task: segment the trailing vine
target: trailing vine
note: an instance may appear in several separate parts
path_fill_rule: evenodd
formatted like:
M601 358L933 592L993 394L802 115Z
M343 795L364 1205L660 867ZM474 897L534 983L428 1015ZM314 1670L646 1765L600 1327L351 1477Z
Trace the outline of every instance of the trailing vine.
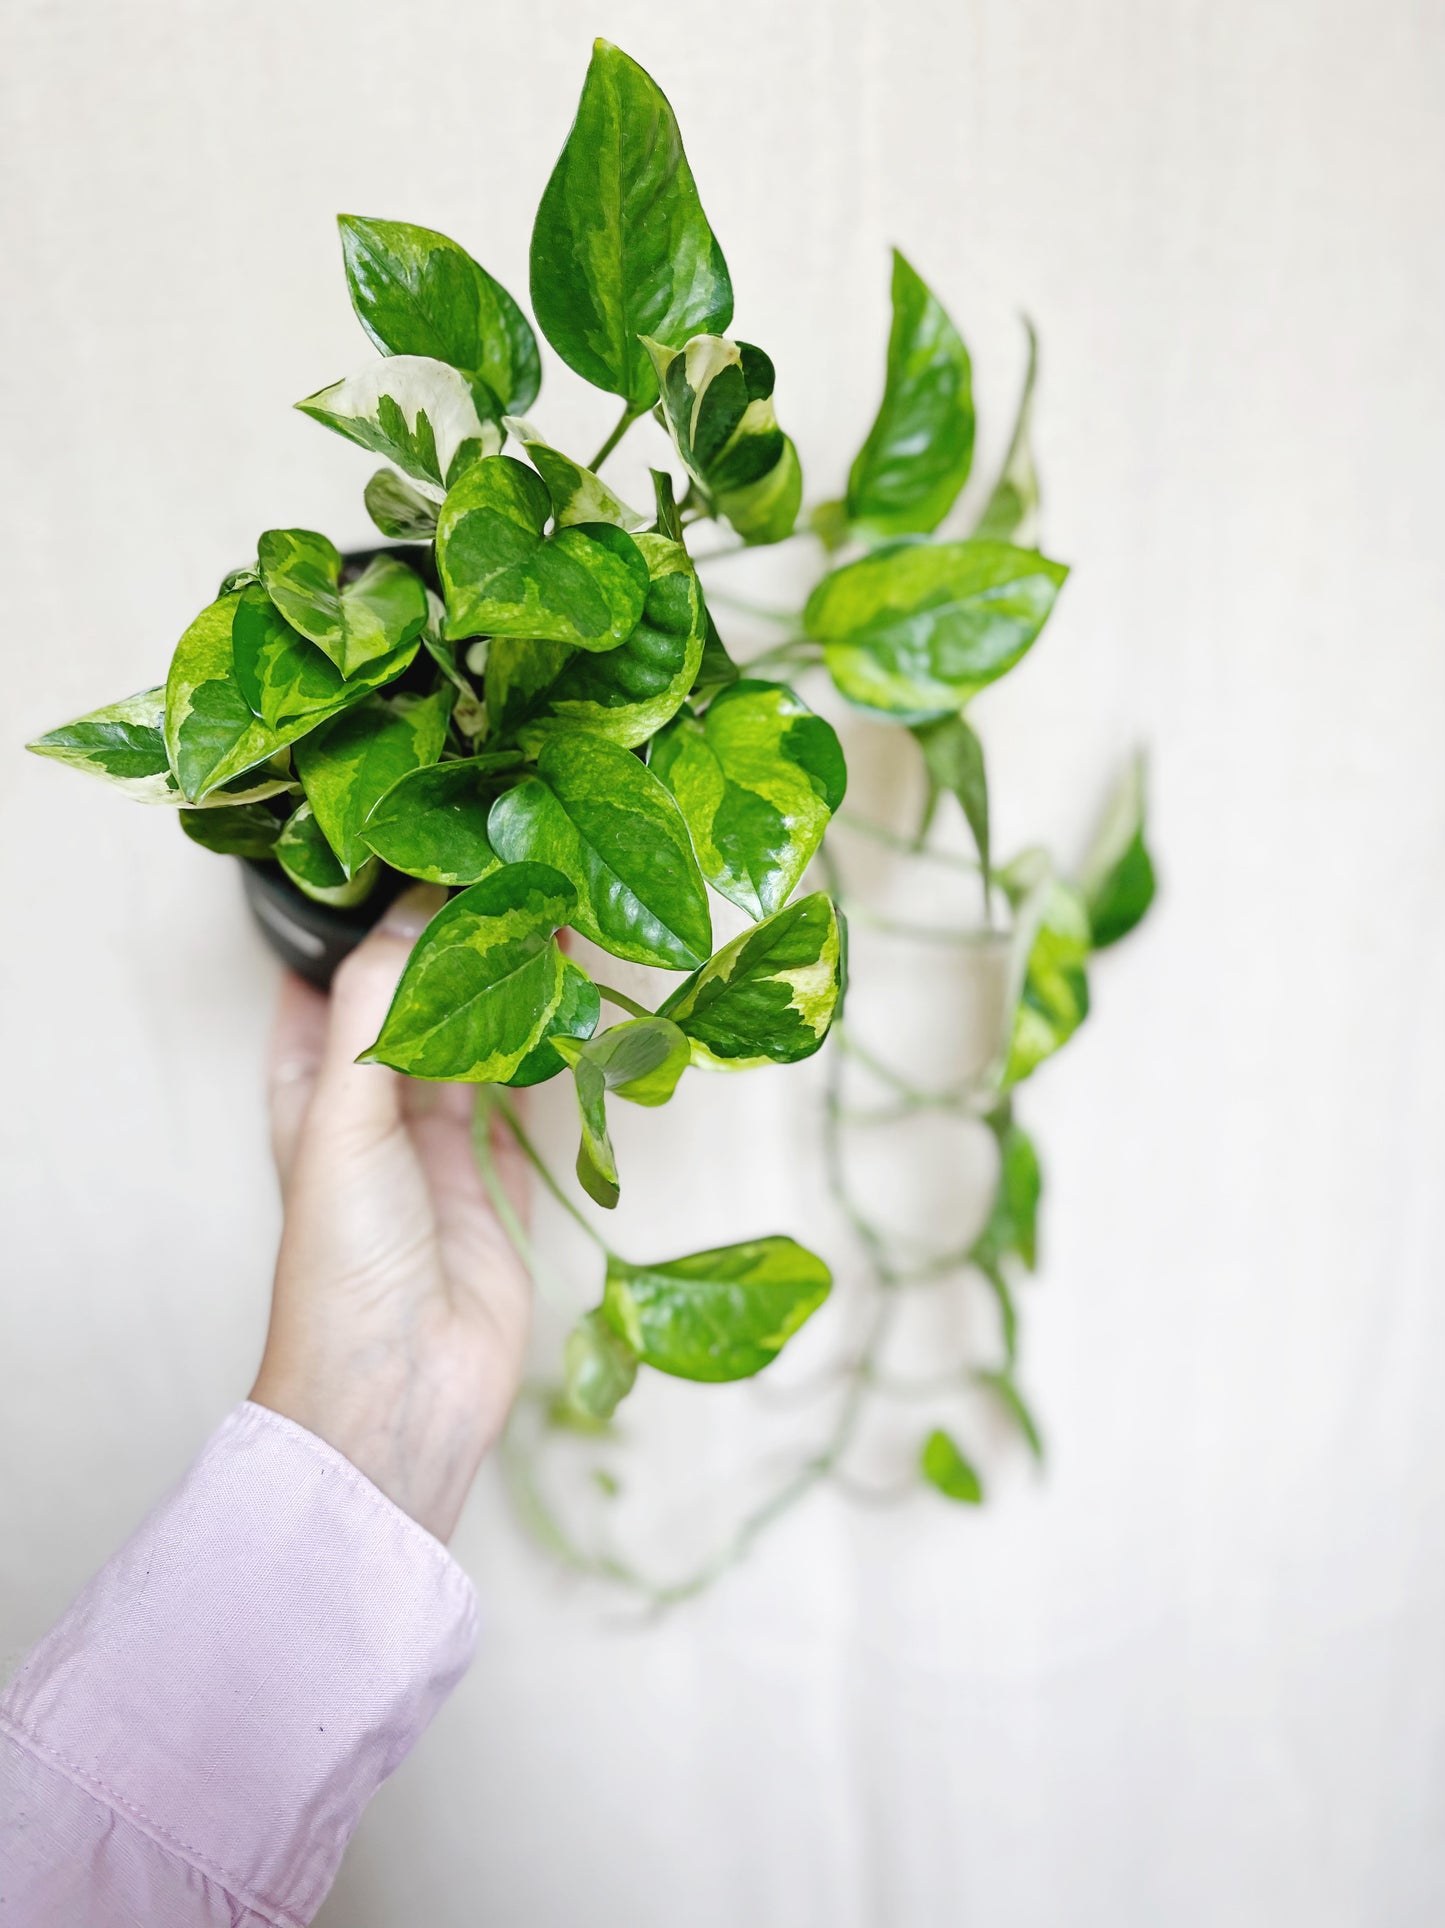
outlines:
M445 886L450 896L419 938L369 1059L410 1076L475 1085L477 1162L501 1219L545 1296L576 1309L576 1292L547 1265L497 1179L493 1134L507 1132L601 1260L601 1293L572 1325L558 1370L525 1391L502 1458L518 1512L562 1563L664 1608L698 1592L819 1486L883 1501L923 1483L950 1501L978 1504L985 1482L951 1412L968 1395L988 1400L1038 1456L1041 1434L1019 1382L1018 1285L1036 1264L1040 1160L1015 1111L1018 1088L1086 1018L1091 958L1138 925L1155 890L1136 764L1076 881L1038 850L995 861L985 757L968 705L1033 648L1069 572L1038 549L1039 494L1030 433L1036 342L1004 463L979 507L967 509L976 428L969 351L935 293L897 252L882 401L840 496L803 512L803 467L774 410L775 368L762 349L730 336L733 288L663 93L628 56L600 41L532 232L530 292L537 324L563 363L621 402L614 428L584 466L528 420L543 374L533 327L506 289L449 237L407 223L340 217L350 300L379 358L297 404L312 419L386 461L363 491L368 514L393 547L349 558L317 531L271 528L179 639L165 684L76 719L30 747L175 811L192 841L246 862L248 891L282 955L319 978L409 877ZM693 1570L658 1577L622 1548L607 1522L618 1493L619 1411L643 1372L709 1384L755 1378L830 1298L826 1259L781 1232L663 1260L620 1254L539 1152L513 1094L562 1076L576 1099L578 1185L605 1212L622 1191L608 1106L668 1104L683 1076L800 1064L827 1044L818 1102L822 1172L859 1275L829 1321L833 1362L787 1395L801 1444ZM857 931L931 950L998 981L987 1050L960 1076L930 1085L845 1012L848 919ZM980 1231L937 1248L891 1232L853 1182L854 1151L900 1120L974 1124L992 1140L998 1178ZM847 804L844 747L821 707L836 701L904 734L917 753L925 808L911 834ZM975 1292L992 1295L994 1339L909 1374L890 1359L890 1341L912 1299ZM955 897L945 920L881 909L850 875L849 841L937 871ZM795 539L813 545L819 576L799 611L752 604L726 583L733 555ZM950 1419L914 1440L907 1482L879 1469L863 1438L873 1413L921 1400ZM560 937L571 929L605 954L680 978L656 1006L595 974ZM599 473L627 435L652 423L651 508L626 503ZM556 1447L581 1441L594 1508L582 1521L553 1484ZM740 664L713 611L772 631ZM713 936L718 899L747 921L729 942ZM973 854L958 850L939 813L957 808ZM694 546L700 522L731 533Z

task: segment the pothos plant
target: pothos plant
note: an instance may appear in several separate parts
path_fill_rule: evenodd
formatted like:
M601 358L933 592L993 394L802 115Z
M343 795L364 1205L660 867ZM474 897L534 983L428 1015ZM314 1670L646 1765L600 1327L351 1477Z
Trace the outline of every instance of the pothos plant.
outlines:
M825 1260L782 1234L661 1260L617 1256L547 1169L518 1119L511 1093L565 1075L576 1090L580 1186L600 1208L616 1206L621 1181L607 1123L610 1102L664 1106L684 1075L799 1063L837 1033L824 1112L828 1171L869 1267L878 1313L866 1345L841 1361L836 1423L700 1574L652 1593L670 1599L702 1582L801 1491L841 1469L865 1399L887 1389L876 1362L890 1308L910 1283L982 1276L997 1294L1001 1340L994 1360L959 1372L996 1398L1037 1451L1039 1434L1018 1387L1014 1277L1034 1264L1041 1172L1013 1094L1087 1015L1089 958L1137 925L1154 893L1138 772L1133 772L1080 881L1069 881L1038 851L995 866L983 752L967 706L1032 648L1067 574L1035 547L1038 495L1029 436L1034 354L1004 466L970 529L942 534L970 474L975 430L969 355L955 325L908 261L895 254L884 396L839 497L800 519L803 472L774 409L775 368L763 349L732 337L733 288L663 93L626 54L597 42L571 130L543 195L531 239L531 305L542 334L569 369L622 402L615 429L585 465L531 423L542 371L534 330L508 291L458 244L426 227L346 216L339 222L350 301L379 358L297 404L307 415L385 461L363 490L371 521L397 548L356 565L317 531L272 528L179 639L165 684L80 717L29 746L177 811L184 833L210 850L278 868L302 898L337 907L381 903L400 873L454 892L420 937L369 1058L417 1078L478 1084L478 1158L511 1231L535 1260L495 1180L489 1137L499 1116L606 1255L600 1296L567 1336L561 1386L532 1406L551 1427L605 1429L642 1368L700 1382L759 1374L830 1293ZM987 1073L946 1091L921 1091L840 1025L846 956L838 860L823 843L845 797L840 738L794 687L821 669L846 702L910 735L922 760L928 811L913 839L859 818L853 829L925 853L935 805L955 798L973 838L985 927L1010 929L1015 964L1002 1046ZM895 1108L982 1117L998 1146L996 1195L982 1231L963 1248L904 1265L846 1182L842 1066L850 1057L881 1084ZM781 643L739 666L715 626L689 542L699 522L724 524L738 549L813 534L824 572ZM667 436L646 510L622 501L599 472L625 433L651 415ZM677 976L655 1010L598 979L558 942L569 928L612 956ZM935 1427L917 1449L922 1478L954 1501L978 1501L983 1481L953 1433ZM566 1538L514 1444L513 1479L529 1513L574 1563L642 1585L628 1564ZM715 946L710 891L745 913L743 934ZM816 860L825 888L802 888Z

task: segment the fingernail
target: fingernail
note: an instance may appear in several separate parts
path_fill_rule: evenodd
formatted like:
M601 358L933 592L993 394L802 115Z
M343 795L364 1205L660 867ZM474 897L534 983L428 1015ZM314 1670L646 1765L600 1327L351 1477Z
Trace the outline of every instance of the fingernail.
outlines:
M404 891L388 908L376 927L385 933L413 943L446 901L446 892L438 885L418 884Z

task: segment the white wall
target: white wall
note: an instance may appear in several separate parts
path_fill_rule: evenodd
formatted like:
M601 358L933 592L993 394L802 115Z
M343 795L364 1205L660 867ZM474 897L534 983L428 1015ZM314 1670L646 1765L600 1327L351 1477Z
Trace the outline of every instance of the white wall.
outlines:
M740 292L738 327L774 352L782 407L819 489L835 485L872 408L886 322L886 244L896 238L943 290L973 340L991 454L1019 371L1018 307L1040 323L1047 370L1039 426L1050 546L1077 569L1046 643L983 705L1004 845L1044 833L1071 851L1115 760L1140 737L1152 746L1165 895L1152 928L1099 970L1096 1017L1027 1098L1050 1170L1045 1277L1027 1296L1026 1373L1053 1447L1045 1483L995 1444L995 1504L975 1518L920 1501L892 1515L815 1502L702 1604L638 1633L520 1543L489 1479L457 1541L487 1603L483 1656L424 1746L375 1805L324 1918L335 1928L570 1928L576 1923L778 1928L1413 1927L1445 1919L1445 1401L1441 856L1445 856L1442 279L1445 17L1432 0L737 0L732 7L310 0L32 0L9 10L3 51L5 608L4 1295L0 1305L0 1650L32 1640L249 1383L276 1225L256 1070L273 980L228 871L160 819L18 751L21 736L156 679L182 626L264 525L305 524L358 540L365 463L285 406L367 356L346 304L331 218L338 208L417 219L458 235L521 294L530 219L598 30L626 45L669 89ZM623 1235L655 1250L810 1217L788 1184L811 1090L804 1078L689 1092L676 1118L626 1121L635 1197ZM541 417L584 442L609 411L552 364ZM744 1435L747 1408L688 1423L703 1474ZM757 580L791 589L808 561L788 551ZM696 1205L677 1201L678 1168L702 1174ZM560 1146L565 1120L551 1093L541 1129Z

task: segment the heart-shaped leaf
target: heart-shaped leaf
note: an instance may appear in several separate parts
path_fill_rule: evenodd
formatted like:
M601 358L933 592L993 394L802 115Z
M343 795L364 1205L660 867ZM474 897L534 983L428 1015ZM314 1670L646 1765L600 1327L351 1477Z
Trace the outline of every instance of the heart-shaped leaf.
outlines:
M1142 921L1154 899L1157 878L1146 842L1145 770L1142 757L1134 758L1114 796L1084 866L1082 884L1088 909L1093 949L1103 949L1122 939Z
M131 800L156 804L183 805L187 802L170 768L165 741L165 689L156 688L105 706L49 732L25 746L32 752L90 773L118 786ZM288 755L278 751L275 769L269 765L233 779L207 797L200 808L232 807L270 797L292 788Z
M778 427L772 398L776 378L771 360L756 346L706 334L693 337L680 352L649 339L645 343L659 379L663 417L695 486L714 514L725 517L746 542L765 545L791 534L801 500L802 478L795 447Z
M272 852L293 884L307 897L333 907L343 908L358 905L370 894L379 870L374 859L362 866L350 878L339 863L309 803L303 802L286 822Z
M444 885L470 885L491 873L500 863L486 835L488 814L502 783L501 771L516 768L516 757L484 755L416 769L401 778L372 805L360 832L365 843L390 866L418 879Z
M582 728L629 749L642 745L677 712L695 681L704 649L706 615L700 587L685 550L663 537L645 533L634 538L649 568L649 587L640 620L624 644L602 653L570 651L559 645L497 637L488 647L485 688L495 731L513 737L531 755L550 734Z
M362 447L394 463L438 500L472 463L501 449L502 432L495 414L497 403L486 387L443 362L425 357L397 355L377 362L295 404L298 409Z
M583 1316L569 1333L564 1350L565 1393L569 1406L584 1419L597 1424L609 1421L623 1398L631 1391L638 1371L637 1357L607 1320L600 1307Z
M445 743L452 693L445 687L428 696L404 692L391 695L371 695L310 733L295 747L295 763L306 797L348 879L374 856L363 833L371 808L406 774L435 764Z
M705 889L682 817L670 793L635 756L589 733L550 737L540 748L536 773L498 799L488 820L492 847L509 863L531 860L551 865L571 881L578 899L570 920L575 928L615 955L642 963L683 970L695 968L711 952L711 924Z
M265 590L258 583L242 590L234 617L231 640L235 684L249 712L272 730L290 732L285 741L300 735L399 675L416 655L420 636L414 635L391 653L366 663L350 677L344 677L327 656L286 621Z
M689 1042L677 1025L655 1015L623 1022L581 1044L567 1036L554 1039L553 1048L572 1066L582 1129L577 1165L578 1180L594 1201L608 1210L616 1206L620 1194L616 1162L607 1125L605 1100L609 1092L646 1107L667 1103L690 1060Z
M565 362L592 384L625 398L638 414L657 399L656 377L640 336L677 348L695 333L725 331L732 315L732 289L725 261L703 212L671 107L650 76L617 48L600 39L595 44L575 121L541 200L531 242L531 305L544 334Z
M564 878L541 864L505 865L448 902L424 930L412 952L377 1041L364 1056L418 1078L490 1083L510 1078L546 1032L562 998L564 960L552 933L571 916L574 894Z
M842 991L842 945L839 921L830 899L818 892L794 902L723 947L664 1002L658 1014L673 1019L689 1037L694 1061L730 1069L748 1069L768 1063L794 1063L818 1051L832 1022Z
M587 1040L595 1032L601 1013L601 998L596 986L583 970L564 956L563 989L561 999L542 1038L525 1057L516 1071L505 1082L512 1087L529 1087L548 1080L566 1068L562 1057L551 1042L553 1038Z
M1000 677L1018 661L1039 635L1068 571L1042 555L991 542L907 543L881 550L829 573L812 591L803 616L808 635L824 644L826 662L838 688L851 702L916 723L959 709L976 691Z
M342 586L343 556L326 537L313 531L289 529L264 531L258 542L258 564L263 586L286 621L324 652L346 678L374 659L392 654L422 630L428 615L426 592L420 577L394 557L375 557L356 579Z
M570 527L543 535L553 507L546 485L535 472L514 458L494 456L475 464L448 494L438 524L437 556L446 594L449 634L456 638L479 634L536 638L591 650L610 650L628 638L641 616L649 584L647 564L633 539L619 528L601 523Z
M986 891L991 873L989 806L984 751L976 733L960 714L914 727L914 734L923 752L934 798L945 789L957 798L976 843Z
M704 875L714 888L756 918L768 916L786 901L820 844L831 815L843 801L847 771L835 731L784 685L749 679L734 683L717 696L701 720L680 716L655 743L649 765L679 800Z
M1082 892L1042 868L1020 861L999 876L1016 909L1015 945L1024 962L1013 1008L1012 1032L1004 1074L1005 1089L1022 1081L1068 1040L1088 1015L1090 1000L1086 966L1091 944L1088 912Z
M928 1437L921 1448L919 1465L923 1478L940 1493L953 1501L968 1504L981 1504L984 1497L982 1483L976 1470L964 1456L951 1436L943 1429L936 1429Z
M1040 489L1031 443L1031 414L1037 374L1037 338L1032 323L1025 319L1028 347L1025 377L1010 442L997 480L972 535L976 539L1002 541L1028 548L1038 545Z
M397 541L430 541L435 535L438 506L436 502L423 495L393 470L384 467L371 477L363 493L364 504L373 522L383 535Z
M348 684L320 652L286 624L258 583L209 605L186 631L176 649L166 685L164 731L171 768L185 800L198 803L270 759L325 718L364 696L369 688L400 673L415 652L415 641Z
M752 1376L764 1368L827 1297L832 1283L830 1270L820 1258L788 1237L775 1235L641 1267L610 1257L602 1307L609 1321L643 1362L670 1375L696 1381L725 1382Z
M629 507L593 472L546 443L526 421L508 415L502 426L525 447L529 459L548 487L557 526L563 528L580 524L608 523L633 533L646 527L646 517Z
M342 215L338 217L349 289L356 314L373 342L385 355L430 357L483 379L503 410L520 411L530 406L540 387L540 364L535 335L515 301L463 248L442 234L413 224Z
M975 433L969 353L948 315L902 254L893 250L892 315L884 394L879 413L851 469L846 505L849 519L883 535L933 531L952 506L970 472Z

